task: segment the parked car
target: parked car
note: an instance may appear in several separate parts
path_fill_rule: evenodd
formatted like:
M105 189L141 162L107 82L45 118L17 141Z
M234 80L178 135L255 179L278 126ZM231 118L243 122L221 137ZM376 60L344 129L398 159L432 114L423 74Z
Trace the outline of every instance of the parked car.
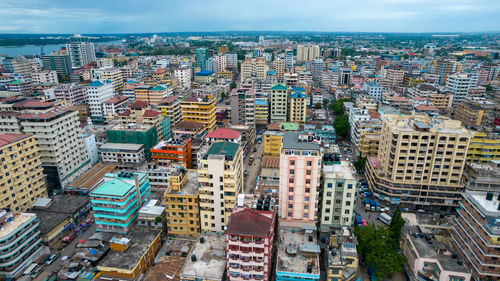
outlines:
M54 254L50 255L46 262L47 265L49 265L53 263L59 256L58 254Z
M51 256L50 254L47 254L43 255L40 259L39 258L38 265L42 265L46 263L47 259Z

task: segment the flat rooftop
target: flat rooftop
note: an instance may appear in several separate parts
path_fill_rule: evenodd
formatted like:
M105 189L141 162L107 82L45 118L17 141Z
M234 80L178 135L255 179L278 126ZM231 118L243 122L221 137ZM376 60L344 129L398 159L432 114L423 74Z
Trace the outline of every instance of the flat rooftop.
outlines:
M319 262L320 247L316 240L315 230L310 229L310 227L304 227L307 229L287 228L282 227L279 232L278 253L278 260L276 266L276 271L281 272L291 272L303 274L320 275ZM311 273L307 273L308 262L313 264Z
M496 216L500 218L500 209L499 211L500 200L498 200L500 197L500 193L493 192L492 200L487 200L486 197L489 192L473 191L466 191L464 194L465 197L471 199L475 205L481 208L483 212L483 215Z
M323 167L324 177L327 178L340 178L348 180L353 180L357 178L354 175L354 168L350 162L341 160L340 165L324 165Z
M5 222L0 229L0 240L1 240L12 232L16 230L19 226L28 221L36 216L36 214L31 213L9 214L5 211L1 210L0 212L5 212L4 218L13 217L13 218L14 219L9 222Z
M124 252L116 251L110 251L101 261L98 266L115 268L130 270L134 268L139 262L142 256L146 251L159 234L161 230L159 229L139 227L135 227L125 235L121 237L130 239L130 245L128 249Z
M199 192L198 186L199 184L197 171L186 171L187 175L187 179L186 183L182 186L180 191L176 190L170 190L167 194L174 195L197 195ZM175 170L171 175L172 176L177 176L181 173L179 170Z
M61 223L68 218L72 217L72 215L65 213L54 212L49 210L31 210L31 212L37 215L39 222L39 227L42 234L48 233Z
M216 142L211 145L207 153L207 155L218 155L229 156L234 158L239 147L239 144L230 142Z
M319 144L317 143L312 142L308 141L303 141L299 140L299 134L301 134L301 132L296 131L298 132L284 132L283 143L282 147L285 149L291 149L312 150L319 150Z
M105 174L113 172L117 166L111 165L105 165L100 162L95 165L88 171L78 178L68 187L65 189L86 189L92 191L95 186L101 181Z
M54 195L51 199L45 198L39 198L33 206L33 209L38 210L44 210L52 212L58 212L72 214L78 211L90 202L89 197L85 196L63 195ZM46 202L47 204L36 204L42 201L44 203Z
M135 188L135 181L133 177L127 178L118 176L118 174L106 174L103 179L104 181L101 185L91 192L90 196L97 196L101 195L110 196L119 196L117 197L123 196L128 193L131 188ZM138 176L139 181L147 175L143 173L132 173Z
M223 275L226 267L225 236L208 233L205 233L200 236L187 259L181 272L181 278L195 278L215 280L219 279L223 279ZM196 261L193 262L191 258L192 254L196 256ZM204 244L199 241L202 236L204 240Z
M143 144L125 143L112 143L108 142L100 146L99 149L100 151L121 152L132 152L130 151L136 152L141 151L139 150L144 149L144 145Z
M416 238L412 235L408 235L416 250L420 258L431 259L436 259L440 263L444 270L449 271L468 273L467 269L464 266L457 263L457 259L453 259L452 254L445 246L443 243L432 240L432 244L428 243L425 238Z

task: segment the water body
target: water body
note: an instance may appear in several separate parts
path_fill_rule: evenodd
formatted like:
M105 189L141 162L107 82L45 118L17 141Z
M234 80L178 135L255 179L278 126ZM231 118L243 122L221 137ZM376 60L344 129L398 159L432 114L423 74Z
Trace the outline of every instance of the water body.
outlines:
M20 46L11 46L7 47L3 46L0 46L0 55L6 55L12 57L17 57L22 54L23 55L40 55L41 50L41 46L44 46L44 54L49 54L53 51L59 50L67 45L63 44L48 44L50 45L42 45ZM121 43L120 39L114 41L95 43L94 44L98 45L102 44L109 45Z

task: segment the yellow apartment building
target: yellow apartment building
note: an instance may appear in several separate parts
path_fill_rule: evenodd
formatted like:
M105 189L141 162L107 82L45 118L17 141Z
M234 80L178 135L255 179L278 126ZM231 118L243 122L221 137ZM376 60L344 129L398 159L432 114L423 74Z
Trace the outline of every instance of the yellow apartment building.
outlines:
M216 101L214 96L209 94L207 95L197 95L195 94L181 101L182 116L184 121L193 121L201 123L207 126L207 130L208 132L212 131L215 127L216 121L216 108L215 110Z
M289 118L288 118L290 122L302 123L303 125L306 121L307 105L307 96L303 93L299 92L295 92L290 95L289 114Z
M283 137L283 132L271 131L266 131L264 134L264 155L266 156L270 156L279 157L281 149Z
M173 172L170 176L169 181L169 185L163 196L166 209L167 229L168 235L183 236L198 236L200 232L199 198L198 193L198 176L197 171L194 171L181 169Z
M497 135L492 133L488 134L483 132L474 132L474 137L471 139L467 156L467 161L476 162L489 162L493 160L500 160L500 137Z

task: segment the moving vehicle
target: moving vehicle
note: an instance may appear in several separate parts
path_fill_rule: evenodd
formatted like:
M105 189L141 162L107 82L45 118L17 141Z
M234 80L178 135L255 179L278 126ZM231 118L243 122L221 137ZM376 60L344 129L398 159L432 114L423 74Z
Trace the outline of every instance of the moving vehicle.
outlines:
M255 154L251 154L249 158L249 161L253 162L255 159Z
M52 256L51 254L47 260L46 259L46 264L49 265L53 263L59 256L58 254L52 254Z
M379 221L380 220L387 225L390 225L392 218L391 216L385 213L380 213L378 217Z

